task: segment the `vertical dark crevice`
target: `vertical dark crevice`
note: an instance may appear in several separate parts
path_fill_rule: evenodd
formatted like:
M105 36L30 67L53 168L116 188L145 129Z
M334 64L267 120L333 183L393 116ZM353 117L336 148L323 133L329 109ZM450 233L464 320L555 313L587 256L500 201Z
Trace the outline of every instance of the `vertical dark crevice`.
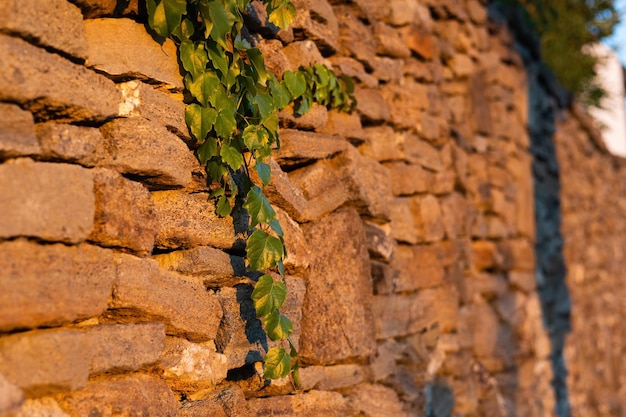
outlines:
M561 227L560 174L555 145L553 138L556 130L556 121L559 111L571 103L571 95L560 87L552 74L541 61L538 38L530 29L519 8L493 1L490 5L490 15L495 21L507 25L514 37L517 51L523 59L527 77L528 95L528 131L530 138L530 151L532 158L536 239L535 243L537 291L541 302L543 322L551 341L551 360L553 375L552 385L554 389L556 404L555 414L559 417L570 417L571 413L567 388L567 373L563 353L566 336L571 331L570 318L571 305L569 291L566 284L566 267L563 252L563 240Z

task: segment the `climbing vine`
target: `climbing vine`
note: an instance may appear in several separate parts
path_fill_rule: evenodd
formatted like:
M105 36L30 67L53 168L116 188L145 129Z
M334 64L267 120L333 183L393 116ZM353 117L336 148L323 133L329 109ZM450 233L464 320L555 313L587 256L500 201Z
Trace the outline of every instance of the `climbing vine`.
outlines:
M211 197L217 199L216 210L220 216L230 215L239 198L249 215L249 231L246 243L246 257L249 270L262 272L251 295L257 315L270 339L287 341L289 348L271 347L264 358L264 378L277 379L291 375L295 384L299 385L297 351L290 337L293 330L293 322L279 312L287 297L284 261L286 254L283 231L262 188L270 182L271 170L267 162L274 148L280 148L278 111L292 104L296 117L305 114L315 102L328 107L348 111L354 107L353 84L347 76L338 77L326 67L318 64L295 71L286 71L280 80L266 69L261 51L253 45L253 39L244 35L244 16L251 0L146 0L149 25L159 36L172 38L178 46L179 59L185 71L186 106L185 117L191 134L198 144L196 155L205 168L212 187ZM263 0L271 24L285 30L293 20L297 11L290 0ZM274 270L282 279L275 280L268 272ZM259 184L253 182L252 169L256 172Z

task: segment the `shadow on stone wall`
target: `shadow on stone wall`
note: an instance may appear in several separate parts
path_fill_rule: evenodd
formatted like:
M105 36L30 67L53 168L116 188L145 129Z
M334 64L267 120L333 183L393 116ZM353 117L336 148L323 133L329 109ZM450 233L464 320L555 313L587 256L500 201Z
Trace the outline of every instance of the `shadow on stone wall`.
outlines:
M561 196L560 174L555 145L553 138L556 131L556 120L560 110L570 105L572 98L570 93L561 88L554 76L540 60L539 43L538 39L530 30L520 10L499 4L490 6L490 17L496 21L506 24L514 35L516 48L523 60L526 71L528 90L528 131L530 138L530 151L533 158L532 162L536 234L535 243L537 292L541 301L543 323L549 335L551 344L551 359L553 375L552 385L554 390L556 405L555 414L560 417L569 417L571 413L567 389L567 372L563 354L566 336L571 331L570 316L571 305L569 289L566 284L566 267L563 252L564 241L561 232Z

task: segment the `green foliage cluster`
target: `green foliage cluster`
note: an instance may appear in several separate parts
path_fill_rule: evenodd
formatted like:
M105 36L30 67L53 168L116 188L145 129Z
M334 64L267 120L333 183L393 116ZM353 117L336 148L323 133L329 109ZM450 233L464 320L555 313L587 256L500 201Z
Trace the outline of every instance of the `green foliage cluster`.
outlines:
M321 64L285 72L281 81L266 69L261 51L242 35L243 19L250 0L146 0L150 26L159 36L172 38L178 45L179 58L185 71L184 82L187 94L185 118L191 134L198 144L197 157L204 166L213 187L212 197L217 199L216 212L222 216L229 216L238 198L242 201L250 219L246 250L248 266L251 271L275 270L282 278L277 280L265 273L256 283L252 296L257 315L262 321L270 340L287 340L290 349L271 347L264 358L264 377L272 380L291 374L295 384L299 385L297 352L289 336L293 329L291 321L279 311L286 298L287 291L283 261L286 255L282 229L262 188L270 182L271 170L266 161L280 144L278 111L292 104L296 115L304 115L315 102L328 107L349 111L355 106L351 78L338 76ZM293 21L296 11L290 0L264 0L271 23L284 29ZM253 168L262 184L255 184L250 176Z
M507 0L522 6L533 23L536 30L540 36L542 59L553 71L562 85L576 95L583 103L598 106L601 99L605 93L595 80L595 69L598 59L590 53L586 46L593 44L611 35L620 17L612 0Z

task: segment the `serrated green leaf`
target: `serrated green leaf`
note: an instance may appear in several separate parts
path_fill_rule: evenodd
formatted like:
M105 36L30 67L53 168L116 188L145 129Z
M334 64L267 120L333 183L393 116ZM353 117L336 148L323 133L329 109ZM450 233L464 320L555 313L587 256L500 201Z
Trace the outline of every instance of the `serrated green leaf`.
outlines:
M286 377L289 373L291 369L291 357L286 353L285 349L274 347L269 349L264 359L264 378L269 379L278 379Z
M258 163L255 165L255 169L259 176L264 186L268 184L270 184L269 183L271 179L271 169L268 164L262 163Z
M226 37L226 34L230 33L236 18L230 11L225 8L223 4L217 1L209 1L207 5L207 12L201 12L205 18L204 13L208 12L209 18L212 22L212 26L210 31L210 35L212 39L225 49L229 49Z
M268 315L282 306L286 299L287 290L286 286L283 282L274 280L270 275L267 274L260 277L251 295L251 298L254 302L255 309L258 317L260 318Z
M276 213L267 199L258 186L253 186L247 194L247 198L244 206L248 211L251 221L251 229L260 223L267 223L275 218Z
M296 10L292 3L288 2L270 12L269 17L269 21L280 28L286 30L293 21L296 15Z
M223 49L218 46L215 42L210 42L210 40L207 44L207 48L208 56L214 68L218 69L222 74L223 78L229 71L229 66L228 59Z
M277 135L279 124L279 120L278 115L276 111L273 111L266 119L262 121L262 125L266 128L269 134L269 142L272 143L275 141L273 139L277 137Z
M236 170L240 168L243 164L244 160L241 151L234 146L232 142L228 143L227 141L223 141L220 148L220 155L223 161L229 165L231 169ZM216 125L217 128L217 122Z
M169 37L178 27L181 23L182 15L186 13L187 1L185 0L162 0L157 3L156 0L147 0L146 5L148 13L148 24L157 34L163 37Z
M245 51L250 62L256 73L257 77L257 82L265 86L270 77L267 71L261 51L257 48L252 48Z
M219 187L221 188L218 188L209 194L209 197L212 198L220 197L225 195L225 191L224 187Z
M298 359L297 361L296 359L295 363L292 368L291 373L293 379L294 385L295 385L297 389L301 389L302 385L299 372L299 368L300 368ZM293 357L295 356L293 355L289 355Z
M298 98L304 94L307 88L307 84L306 79L304 75L301 71L294 72L290 71L286 71L283 75L283 81L285 85L291 94L293 100Z
M247 258L249 262L250 269L258 271L267 269L277 264L282 259L284 252L284 248L282 242L278 238L269 235L260 229L253 232L249 237L247 241L246 248Z
M328 68L323 65L319 64L315 64L313 67L318 83L316 84L323 86L327 86L330 84L330 80L331 76L329 71Z
M249 125L243 130L242 136L244 143L249 150L255 150L264 147L268 146L269 142L269 134L266 129L262 126L253 125Z
M196 153L199 160L201 164L205 163L213 157L217 155L217 141L213 138L208 138L198 149Z
M179 45L179 55L184 68L191 74L193 79L196 79L200 74L204 73L208 62L207 52L204 48L203 44L194 44L192 41L186 40Z
M310 109L313 103L312 104L312 99L306 96L302 96L295 106L295 114L301 116L307 113Z
M215 109L198 105L198 104L193 103L186 106L185 115L186 122L189 127L194 138L200 142L204 142L208 133L213 127L217 117L217 113ZM215 150L212 155L216 154Z
M218 181L222 179L228 173L228 169L220 159L219 161L215 159L207 162L206 171L210 179L214 181Z
M280 340L284 340L292 333L293 329L293 325L289 318L281 314L280 314L278 310L275 310L267 316L264 321L264 326L267 334L271 340L275 341Z
M218 200L218 201L216 205L216 212L219 216L224 217L230 215L231 211L231 206L230 206L228 198L224 195L222 195Z
M199 74L194 80L189 87L190 93L204 106L208 105L211 97L215 92L220 82L219 77L212 71L206 71ZM212 103L215 108L221 108Z
M292 96L288 89L284 84L274 80L270 85L272 96L274 102L274 106L277 110L281 110L287 106L292 100Z

